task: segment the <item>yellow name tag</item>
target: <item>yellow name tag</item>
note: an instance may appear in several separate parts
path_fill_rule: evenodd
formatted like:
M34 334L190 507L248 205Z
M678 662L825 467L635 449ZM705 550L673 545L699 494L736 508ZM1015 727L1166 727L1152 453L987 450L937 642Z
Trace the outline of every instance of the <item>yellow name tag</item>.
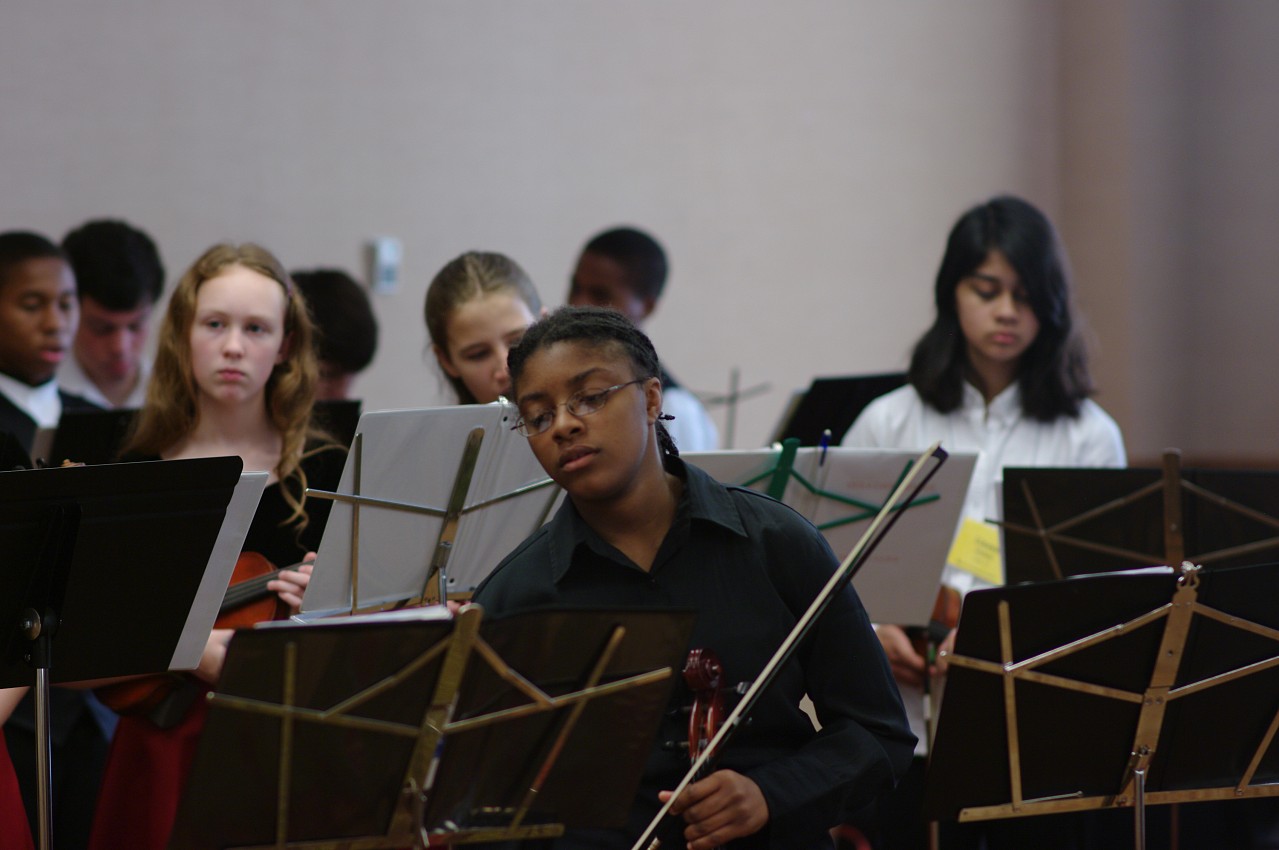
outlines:
M947 559L949 563L991 584L999 585L1003 583L1003 576L998 528L994 525L967 517L963 523L953 543Z

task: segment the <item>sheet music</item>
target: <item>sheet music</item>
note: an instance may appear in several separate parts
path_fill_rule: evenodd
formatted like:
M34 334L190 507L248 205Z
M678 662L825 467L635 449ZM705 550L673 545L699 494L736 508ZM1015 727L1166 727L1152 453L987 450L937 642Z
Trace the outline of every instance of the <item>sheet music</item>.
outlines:
M184 627L173 654L170 670L189 670L198 666L202 653L218 615L235 567L269 476L267 472L243 472L227 506L225 516Z
M427 515L365 504L359 508L358 603L360 609L410 600L423 594L468 435L478 427L484 434L447 567L449 593L472 591L512 549L551 516L563 494L548 479L522 435L510 430L519 414L513 404L495 404L374 412L363 414L357 433L361 447L359 495L432 509L435 513ZM327 523L301 617L307 620L349 612L352 606L352 504L337 501ZM337 492L348 495L354 492L356 453L351 451ZM519 489L543 484L515 498L493 501Z
M929 622L945 562L976 461L976 453L954 452L921 494L921 503L908 509L855 578L855 588L873 621L920 625ZM793 470L818 492L812 492L792 474L781 499L819 527L839 559L852 548L917 453L898 450L808 447L797 450ZM754 481L752 488L767 492L781 449L684 453L680 456L725 483L738 484ZM824 494L834 494L872 507L850 505ZM836 525L840 520L865 514L858 521Z

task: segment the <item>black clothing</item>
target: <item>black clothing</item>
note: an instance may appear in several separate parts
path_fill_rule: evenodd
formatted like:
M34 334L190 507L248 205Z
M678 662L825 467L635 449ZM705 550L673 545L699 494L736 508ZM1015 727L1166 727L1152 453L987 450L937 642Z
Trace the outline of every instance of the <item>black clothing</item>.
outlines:
M837 561L822 536L794 510L752 490L723 486L695 467L668 458L668 469L686 482L677 514L649 572L642 570L588 527L568 500L552 520L513 552L477 590L474 599L492 614L539 606L695 608L699 612L690 647L707 647L718 653L730 682L748 681L757 675L831 575ZM760 788L769 807L770 823L758 834L732 842L734 848L805 848L831 845L826 832L851 807L864 805L889 788L910 762L914 744L889 667L855 591L846 586L757 704L747 725L737 731L718 765L748 775ZM672 713L659 731L627 829L586 835L571 833L553 843L555 847L629 847L659 808L656 791L673 788L687 771L687 755L663 747L663 741L683 740L686 718L677 710L689 697L678 684ZM807 692L824 727L817 733L798 703Z
M278 482L268 487L259 503L242 548L246 552L256 552L263 555L278 568L287 568L297 564L307 552L317 550L333 503L327 499L312 498L306 499L305 508L309 520L306 528L296 535L280 526L292 513L292 507L284 500L282 492L275 492L286 486L291 487L295 496L301 497L301 491L296 481L290 481L287 485ZM308 451L315 451L302 460L302 468L307 477L307 486L318 489L336 491L347 453L339 446L334 445L318 449L309 446Z
M4 393L0 391L0 431L6 431L12 434L28 455L31 451L38 425L27 413L12 402ZM61 400L63 410L100 410L98 406L80 396L65 392L59 389L58 393Z

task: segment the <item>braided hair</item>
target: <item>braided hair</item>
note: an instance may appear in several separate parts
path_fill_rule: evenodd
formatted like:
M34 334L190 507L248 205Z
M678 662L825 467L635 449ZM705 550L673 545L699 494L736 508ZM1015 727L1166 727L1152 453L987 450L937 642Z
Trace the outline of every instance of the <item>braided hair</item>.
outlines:
M660 378L661 368L659 359L651 340L624 315L614 310L596 307L563 307L530 326L520 341L507 355L513 395L518 397L518 385L528 359L536 352L562 342L572 342L598 348L614 348L626 356L632 364L637 379ZM659 417L656 427L659 448L664 459L678 457L678 447Z

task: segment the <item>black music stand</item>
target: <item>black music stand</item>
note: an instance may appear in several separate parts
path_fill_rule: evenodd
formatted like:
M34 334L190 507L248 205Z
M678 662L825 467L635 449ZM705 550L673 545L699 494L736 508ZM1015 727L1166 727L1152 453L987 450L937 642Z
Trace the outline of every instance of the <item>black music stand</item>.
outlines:
M686 652L693 614L643 611L536 611L483 623L479 606L466 606L455 620L438 608L416 609L308 623L274 623L235 634L170 842L170 848L404 848L556 836L569 827L619 825L626 817L672 684L672 670Z
M1163 568L1135 573L1115 573L979 591L967 595L953 654L926 787L925 812L930 818L972 821L1084 810L1133 807L1137 848L1144 847L1144 805L1279 795L1279 748L1273 746L1279 718L1279 565L1236 567L1207 572L1186 564L1177 574Z
M29 469L32 465L29 455L13 434L7 431L0 430L0 471L9 471Z
M1003 483L1006 583L1046 580L1085 573L1127 569L1155 564L1180 564L1184 559L1211 569L1250 564L1279 557L1279 472L1181 469L1179 452L1168 450L1162 469L1089 469L1007 468Z
M242 465L239 457L0 472L0 549L6 562L0 578L0 688L35 684L39 782L40 847L50 846L48 689L50 684L166 671L193 622L192 609ZM214 619L219 598L209 600L208 623Z
M906 373L886 373L882 374L820 378L814 379L807 390L795 400L784 414L773 436L773 442L780 442L788 438L798 438L804 446L820 445L824 433L829 432L831 443L838 445L863 409L873 400L904 385L906 381Z
M68 410L63 412L47 446L40 448L38 439L32 455L41 459L49 466L56 466L67 460L74 462L95 465L118 462L120 449L137 416L137 409L112 409L108 410Z

